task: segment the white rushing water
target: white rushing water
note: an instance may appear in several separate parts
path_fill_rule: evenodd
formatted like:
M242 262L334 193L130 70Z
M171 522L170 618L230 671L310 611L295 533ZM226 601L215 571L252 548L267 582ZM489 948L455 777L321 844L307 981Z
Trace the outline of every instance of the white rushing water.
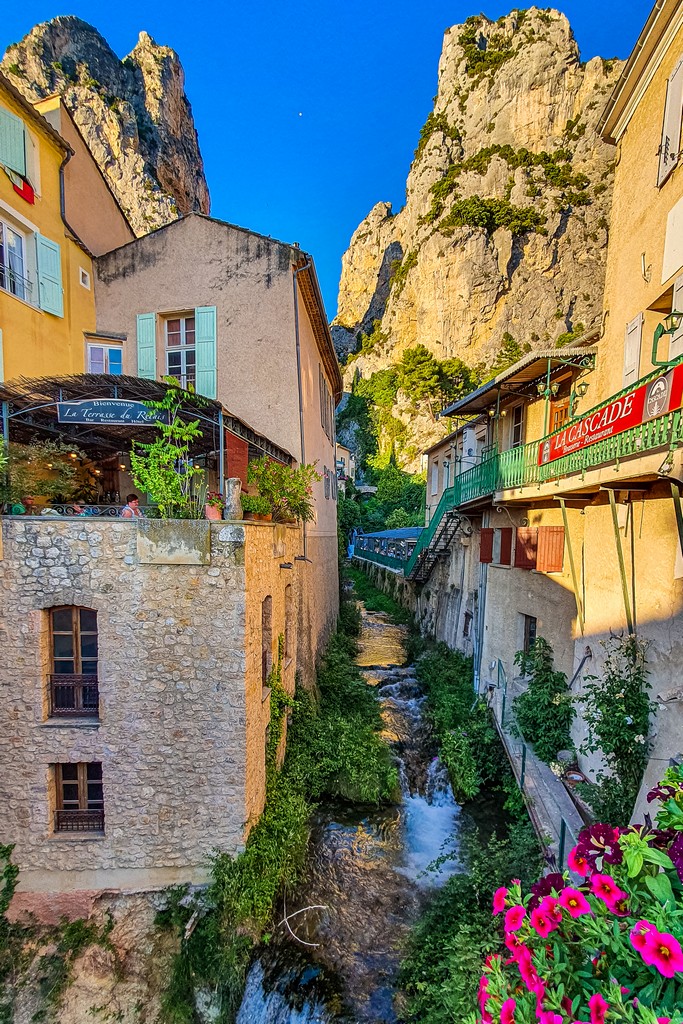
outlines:
M420 886L429 887L443 884L458 868L458 859L452 857L441 864L437 870L427 870L436 859L454 852L454 839L460 807L455 801L444 766L435 757L429 768L425 794L404 792L403 797L404 827L404 852L403 863L398 870Z
M266 992L264 984L264 971L262 966L257 960L249 974L242 1003L235 1024L330 1024L331 1019L322 1005L304 1001L300 1009L292 1007L287 997L276 989Z

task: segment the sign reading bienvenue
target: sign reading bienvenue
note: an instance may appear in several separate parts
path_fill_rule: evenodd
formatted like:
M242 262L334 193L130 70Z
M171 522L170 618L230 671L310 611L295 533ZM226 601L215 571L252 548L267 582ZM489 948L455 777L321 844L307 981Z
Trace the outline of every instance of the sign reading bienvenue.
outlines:
M543 465L646 422L666 413L680 408L683 403L683 362L663 375L620 396L613 401L552 435L539 445L538 464Z
M57 403L58 421L62 423L113 425L150 425L163 418L164 413L148 409L142 402L119 399L92 399L88 400Z

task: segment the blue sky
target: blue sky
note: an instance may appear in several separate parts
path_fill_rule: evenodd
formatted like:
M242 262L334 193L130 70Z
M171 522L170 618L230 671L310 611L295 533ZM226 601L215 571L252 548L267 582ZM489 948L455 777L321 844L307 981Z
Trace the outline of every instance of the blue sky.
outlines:
M296 5L270 0L249 4L235 0L205 0L199 3L73 0L67 9L50 0L34 0L24 7L1 0L0 49L22 37L35 24L61 14L74 14L96 26L121 58L134 47L140 29L177 50L186 72L186 89L193 108L215 216L302 246L314 255L330 319L334 316L342 255L355 228L377 201L391 201L397 211L405 200L405 182L419 130L431 108L444 29L479 11L481 0L391 0L300 0ZM651 0L564 0L556 6L570 18L583 58L628 56L651 7ZM494 19L510 11L513 2L487 2L484 13Z

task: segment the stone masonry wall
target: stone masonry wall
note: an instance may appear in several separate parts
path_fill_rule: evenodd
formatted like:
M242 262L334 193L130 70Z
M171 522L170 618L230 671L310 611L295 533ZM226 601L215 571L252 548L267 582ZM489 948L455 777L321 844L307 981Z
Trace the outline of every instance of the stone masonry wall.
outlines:
M278 563L294 558L297 530L286 531L279 547L287 557L275 556L271 526L250 546L257 524L170 523L167 558L158 536L151 550L143 526L134 522L5 517L2 521L0 660L0 799L5 810L0 821L0 842L14 842L22 889L50 891L110 888L147 888L181 881L202 882L211 850L237 851L242 845L250 805L260 809L263 794L253 791L247 798L247 761L263 759L268 707L246 682L250 674L245 639L247 608L245 552L261 548L258 578L278 596L286 584ZM75 604L98 612L100 722L74 722L47 718L47 682L49 670L49 607ZM55 763L100 760L104 769L105 835L52 833ZM248 734L259 750L247 755Z

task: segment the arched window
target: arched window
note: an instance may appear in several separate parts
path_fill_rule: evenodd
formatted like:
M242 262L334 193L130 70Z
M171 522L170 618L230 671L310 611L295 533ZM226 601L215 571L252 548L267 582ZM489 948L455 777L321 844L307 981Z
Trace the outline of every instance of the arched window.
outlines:
M90 609L69 606L54 608L50 611L50 717L97 717L99 712L98 681L98 645L97 612Z
M266 687L268 678L272 668L273 659L272 650L272 596L267 596L262 603L262 685Z
M294 609L293 588L292 584L288 584L285 588L284 598L285 604L285 631L284 635L285 641L285 647L284 651L285 659L290 660L294 655Z

